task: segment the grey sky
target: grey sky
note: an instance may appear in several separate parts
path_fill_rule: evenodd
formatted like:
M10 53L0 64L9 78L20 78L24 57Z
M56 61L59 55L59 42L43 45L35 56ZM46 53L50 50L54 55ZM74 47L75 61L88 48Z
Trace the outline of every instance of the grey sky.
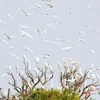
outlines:
M8 41L9 45L1 41L0 42L0 60L1 58L0 67L0 76L4 74L5 72L5 67L3 66L8 66L9 64L14 67L18 64L21 70L24 68L22 63L23 61L22 53L26 54L27 56L30 60L33 66L35 66L34 61L34 56L40 57L38 56L45 54L49 54L52 56L46 61L51 63L54 70L56 71L57 69L57 65L56 61L58 58L60 62L62 62L62 58L65 57L75 57L81 64L82 69L86 68L91 67L91 62L95 65L93 66L99 68L100 64L100 45L99 47L100 39L100 20L99 22L100 14L100 10L99 12L100 6L100 1L98 0L52 0L51 2L54 6L53 9L57 11L52 11L50 15L44 15L49 12L50 12L47 5L50 2L40 0L0 0L0 20L5 21L7 24L0 22L0 30L4 30L7 35L10 36L16 36L16 38L12 40L8 40L6 36L1 32L0 33L0 39L3 39ZM20 26L20 24L31 27L29 28L31 29L24 29L25 32L28 32L34 38L31 38L27 36L22 37L20 31L21 30L23 30ZM0 87L4 87L4 89L8 89L9 85L7 85L7 79L2 78L0 81ZM41 27L46 28L47 32L48 33L40 34L35 31L33 31ZM34 51L34 53L23 51L23 46L26 46L30 48ZM66 40L66 42L61 42L59 41L61 44L55 44L52 42L58 42L55 38L54 37L60 38ZM10 55L4 54L8 52L12 52L20 58L20 60L16 59ZM63 48L67 46L72 46L71 50L69 51L65 50L61 50L61 48ZM34 4L40 4L42 8L35 8L37 9L31 8ZM27 14L31 14L29 16L21 15L22 11L23 9ZM75 42L74 46L70 45L67 41ZM56 25L51 28L47 27L47 24ZM43 67L43 62L44 62L43 58L40 58L40 62ZM85 39L84 43L83 43L77 40L80 39ZM95 53L91 53L87 51L94 49ZM79 31L83 31L86 35L82 34L79 35ZM41 39L48 40L51 42L46 43ZM11 15L13 19L12 18L7 16L7 13ZM12 49L8 47L10 46L14 46L14 48ZM58 24L54 22L56 22L61 22ZM54 83L55 87L57 83ZM58 18L54 17L57 16Z

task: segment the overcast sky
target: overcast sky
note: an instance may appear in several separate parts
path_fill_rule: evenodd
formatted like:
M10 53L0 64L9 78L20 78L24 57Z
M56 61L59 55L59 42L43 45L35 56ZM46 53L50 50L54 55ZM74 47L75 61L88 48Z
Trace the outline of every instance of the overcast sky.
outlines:
M23 54L27 55L32 65L32 67L35 66L34 56L39 57L40 57L40 65L44 67L44 62L49 62L52 66L54 70L58 74L57 69L58 71L56 59L57 60L58 59L62 64L62 60L64 56L65 58L69 57L73 57L80 62L82 69L86 68L91 67L91 63L93 63L95 68L99 68L100 64L100 45L99 47L100 39L100 1L98 0L53 0L50 2L39 0L0 0L0 40L1 38L0 45L0 76L4 74L6 70L6 66L11 65L13 70L18 63L18 65L20 70L23 70L24 66L23 65ZM6 90L9 86L7 83L7 78L3 78L1 76L0 82L0 87L2 87ZM46 60L45 60L39 56L44 55L42 54L47 54L52 55ZM34 53L27 51L24 50L23 46L26 46L30 48L34 51ZM11 55L5 53L12 52L13 52L13 54L20 58L17 59L15 58ZM22 31L29 33L29 36L23 36L21 32L24 32ZM70 51L66 50L61 50L65 48L63 47L71 47ZM13 36L17 37L11 40L7 39L10 38L7 36ZM22 25L30 27L25 29L24 29L20 26ZM48 5L48 4L52 4L53 5L52 10ZM56 81L56 83L54 81L54 86L58 86L60 85L55 85L60 81ZM60 39L64 41L56 40L60 38ZM37 6L35 5L38 4Z

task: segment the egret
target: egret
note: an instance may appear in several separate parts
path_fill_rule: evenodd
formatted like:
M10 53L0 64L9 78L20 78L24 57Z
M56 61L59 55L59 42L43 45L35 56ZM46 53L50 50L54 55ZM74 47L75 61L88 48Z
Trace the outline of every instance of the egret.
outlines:
M26 13L25 10L21 9L18 9L23 12L21 13L19 13L19 14L27 16L29 15L33 15L33 13Z
M26 12L22 9L20 9L23 13L24 15L28 16Z
M11 54L13 57L20 60L20 58L14 54Z
M0 23L8 24L4 21L2 19L1 21L0 19Z
M40 60L39 57L35 57L37 56L34 57L36 62L37 64Z
M92 91L96 90L96 87L92 85L88 88L88 91Z
M20 29L21 35L21 36L25 36L25 35L31 38L33 38L30 34L24 31L21 31Z
M49 55L45 54L40 56L38 56L44 58L45 59L51 56Z
M8 53L4 53L7 54L13 54L13 52L6 52Z
M60 68L61 64L57 59L58 66L59 66Z
M92 29L94 28L90 25L84 25L84 27L87 27L88 29L88 27Z
M29 29L31 28L29 26L21 25L21 24L18 26L24 29L26 28Z
M33 53L34 53L34 51L28 47L24 46L24 48L23 46L24 50L29 51Z
M67 41L67 43L72 44L70 45L75 45L75 42Z
M94 53L96 52L94 50L90 50L87 52Z
M1 33L5 33L7 31L1 30L0 31Z
M65 42L65 40L60 38L54 37L57 41Z
M51 4L45 4L51 8L53 8L55 6Z
M60 18L58 16L54 15L51 16L57 19Z
M9 39L7 40L11 40L15 38L17 37L15 36L8 36L7 34L3 34Z
M15 47L13 46L9 46L9 48L13 49Z
M23 54L24 61L26 61L29 65L30 63L30 62L26 56L27 55Z
M54 21L55 24L61 24L61 22L59 21Z
M11 71L12 69L11 65L7 65L9 66L5 66L5 67L7 71Z
M7 44L8 46L9 44L6 40L2 39L1 39L0 40L1 41Z
M82 35L86 35L87 34L81 31L79 31L80 36L82 33Z
M47 24L46 26L50 28L55 28L55 25L51 24Z
M16 56L13 52L9 52L5 53L8 54L14 57L15 58L20 60L20 58Z
M16 71L19 69L18 63L15 67Z
M42 40L46 43L50 43L51 41L43 39L40 40Z
M78 39L75 41L78 41L84 43L85 41L85 39Z
M7 74L8 73L5 73L1 76L0 77L4 78Z
M13 20L15 19L10 15L11 14L6 13L7 16Z
M41 31L44 31L42 32L47 33L47 30L45 28L41 27L40 26Z
M89 9L94 8L92 6L88 6L85 8Z
M73 47L70 46L68 46L61 49L62 50L66 50L71 51L69 50Z
M58 42L52 41L52 43L58 45L62 45L62 44Z

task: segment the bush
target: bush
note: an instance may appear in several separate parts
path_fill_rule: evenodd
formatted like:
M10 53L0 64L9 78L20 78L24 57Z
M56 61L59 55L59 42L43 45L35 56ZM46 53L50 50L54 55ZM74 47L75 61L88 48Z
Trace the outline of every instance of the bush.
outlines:
M80 100L78 96L75 92L70 91L67 89L65 89L61 91L56 89L52 89L48 90L41 88L37 88L36 90L32 91L32 92L29 97L25 96L27 97L23 96L21 97L22 99L21 100L25 99L30 100Z

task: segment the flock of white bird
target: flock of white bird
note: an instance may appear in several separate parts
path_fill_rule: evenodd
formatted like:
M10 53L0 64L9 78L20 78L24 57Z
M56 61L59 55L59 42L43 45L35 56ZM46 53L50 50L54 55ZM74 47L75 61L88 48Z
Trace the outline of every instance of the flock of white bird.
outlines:
M54 19L56 20L52 22L54 23L53 24L49 24L47 23L45 27L41 27L41 26L36 29L35 29L32 31L42 37L42 35L45 36L45 35L48 36L48 30L47 30L48 28L52 30L53 29L57 28L57 24L58 25L64 24L60 21L60 17L55 15L56 10L54 5L51 0L43 0L41 1L45 2L45 7L46 5L45 9L47 9L47 12L43 11L42 6L43 5L37 4L33 4L33 6L30 6L29 9L32 9L37 12L37 11L40 12L40 17L46 18L44 17L49 16ZM44 39L45 38L40 38L41 41L44 41L44 43L48 43L48 45L49 45L53 44L61 47L62 48L58 50L67 50L65 51L70 52L77 43L77 42L84 43L85 43L85 38L78 38L77 40L73 41L75 42L71 41L58 37L54 37L54 36L52 37L53 41L52 40ZM15 45L10 45L11 41L13 42L14 38L16 41L17 36L12 35L8 35L10 34L5 31L7 30L4 30L0 29L0 35L4 36L2 37L4 38L0 38L0 44L3 43L7 44L8 47L12 50L14 49ZM19 24L18 27L20 27L21 30L19 30L20 36L24 38L26 37L30 37L29 38L34 40L35 37L33 35L26 31L27 30L31 30L33 29L29 26L23 25L24 24ZM30 16L34 16L34 15L33 11L32 13L26 13L28 12L23 9L23 8L19 8L21 9L18 9L20 17L21 16L26 17ZM38 56L34 56L34 60L36 61L37 64L40 60L40 58L42 58L46 59L52 55L50 54L45 54ZM5 52L6 55L9 55L19 60L21 60L21 58L16 55L13 51L9 51L11 52ZM22 51L28 51L35 55L35 54L34 50L24 45L22 48ZM9 19L10 20L15 21L15 18L11 15L10 14L8 11L6 14L5 12L5 17L6 15ZM6 23L6 19L4 20L5 19L0 19L0 26L2 26L2 24L7 25L8 23L7 21ZM87 34L84 32L79 30L78 33L79 37L82 35L86 36ZM92 27L93 26L88 25L84 25L84 27L89 28L93 31L94 31ZM94 54L95 52L95 51L91 49L86 52ZM23 56L29 63L29 61L24 53ZM68 12L68 14L69 14L73 16L74 16L74 13L72 12ZM10 70L12 69L10 65L9 64L7 68ZM0 7L5 7L5 5L4 4L0 4ZM88 6L87 9L91 9L94 7ZM34 69L38 74L38 72L35 67ZM67 44L67 46L63 46L63 44ZM48 65L45 61L45 65L47 66ZM4 74L1 76L3 77L6 75ZM18 70L18 65L17 68ZM51 67L50 68L53 70ZM18 45L20 45L19 43ZM6 64L6 61L5 62Z

